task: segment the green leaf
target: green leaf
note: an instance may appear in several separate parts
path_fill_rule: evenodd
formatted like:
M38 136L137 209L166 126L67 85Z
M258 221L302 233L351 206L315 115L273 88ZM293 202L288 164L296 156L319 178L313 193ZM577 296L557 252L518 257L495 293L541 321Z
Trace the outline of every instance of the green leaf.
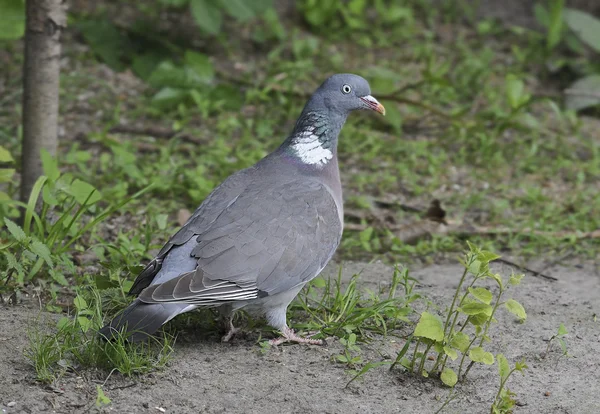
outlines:
M88 308L88 305L84 298L79 295L75 297L74 301L74 305L78 312L79 311L80 312Z
M474 260L469 266L469 272L475 276L479 274L481 266L482 263L478 260Z
M505 380L508 376L510 372L510 369L509 364L507 360L503 354L497 354L496 358L498 362L498 366L499 374L502 380Z
M490 277L496 281L501 289L503 289L504 285L503 284L502 277L498 274L493 273L489 272L488 275Z
M46 149L41 149L41 158L43 170L45 175L52 181L56 181L60 176L60 172L56 158L51 155Z
M0 14L2 15L0 27L0 40L12 40L21 38L24 34L25 28L25 4L24 0L0 0Z
M97 385L97 390L96 407L100 407L111 403L111 399L106 396L103 391L100 385Z
M561 323L558 329L557 336L563 336L567 334L569 334L568 333L563 323Z
M512 274L509 279L509 284L515 286L520 284L522 280L525 275L523 274Z
M457 374L451 369L446 367L447 368L444 368L440 376L440 378L444 384L450 387L454 387L458 380Z
M437 316L432 314L428 312L423 312L420 317L418 324L415 328L414 335L415 336L431 339L435 341L442 341L444 337L443 325L441 320Z
M48 247L43 243L37 240L33 240L29 247L31 251L40 257L51 267L53 266L53 262L51 257L51 253Z
M463 304L459 309L459 311L467 315L476 315L482 313L489 317L492 313L493 309L490 305L484 303L474 302L469 301Z
M519 319L524 320L527 318L526 312L524 308L520 303L513 299L509 299L505 304L505 306L508 310L519 318Z
M457 332L453 337L450 343L451 346L459 350L463 353L467 350L470 344L471 340L467 334L462 332Z
M5 224L7 228L13 237L19 242L24 242L27 238L26 234L25 233L22 228L8 218L4 218Z
M215 35L219 33L221 27L222 19L221 11L212 2L205 0L190 0L190 7L191 13L198 27L207 33Z
M59 202L52 190L49 186L44 186L42 190L42 198L45 203L51 206L55 206L59 204Z
M585 12L569 8L566 8L564 17L566 23L573 32L584 42L598 53L600 53L600 20Z
M59 272L54 269L50 269L49 272L53 280L63 286L67 286L68 282L64 275L64 274Z
M77 319L78 324L79 324L81 329L83 332L87 332L90 328L91 326L91 320L84 316L78 316Z
M152 100L152 104L159 107L165 108L174 106L186 100L188 93L183 90L174 88L166 87L161 89L158 93L153 96Z
M208 56L200 53L189 50L186 50L184 59L187 66L188 65L202 81L207 83L213 80L214 76L214 70L213 65L210 60Z
M469 318L470 323L475 326L481 326L485 324L489 320L489 316L484 313L480 313L475 315L471 315Z
M486 351L480 347L475 347L470 349L468 355L471 360L475 362L479 362L488 365L492 365L494 362L494 357L491 353Z
M326 286L326 281L322 278L324 277L317 277L311 281L312 286L316 287L317 288L325 288Z
M10 163L14 162L14 160L9 151L2 146L0 146L0 163ZM0 9L1 11L1 7L0 5ZM2 0L0 0L1 3Z
M447 346L444 346L443 349L444 353L454 361L455 360L458 358L458 354L456 350Z
M167 223L168 215L166 214L160 214L156 216L156 221L157 225L160 230L165 230Z
M596 74L594 75L590 75L580 79L573 83L566 91L566 100L565 102L566 108L577 111L582 109L600 104L600 75Z
M492 252L485 250L483 250L477 253L477 255L478 259L483 262L488 263L502 257Z
M505 86L507 99L510 106L513 110L516 110L528 101L529 101L530 97L525 91L525 85L523 81L512 74L507 74L505 82Z
M74 197L79 204L83 204L87 199L87 205L93 204L100 200L102 197L99 191L92 185L78 179L75 179L68 188L64 189L66 193Z
M126 69L125 60L136 54L130 42L128 37L122 34L113 23L105 19L98 20L78 21L75 26L80 30L86 42L97 56L105 63L114 70L118 71L122 71Z
M266 12L273 8L273 0L246 0L246 2L247 6L253 10L256 15L261 14ZM221 0L224 1L226 0Z
M251 19L256 16L256 12L251 8L249 3L252 3L252 0L221 0L220 3L222 8L231 16L238 20L243 22Z
M548 50L552 50L560 41L562 36L563 26L563 22L564 0L552 0L550 3L548 19L548 23L547 46Z
M11 182L13 177L16 170L15 169L7 168L3 168L1 169L0 170L0 183L9 182Z
M523 360L518 362L515 364L515 368L516 370L521 372L522 371L525 369L529 368L528 367L526 364L524 358Z
M547 28L549 24L549 20L550 20L549 14L545 7L539 3L535 3L534 8L534 15L538 23L543 26Z
M492 293L487 289L482 287L477 287L475 288L469 287L468 290L475 298L484 303L489 305L490 304L493 297Z
M70 324L71 320L67 317L63 317L57 321L57 329L60 330L67 328Z

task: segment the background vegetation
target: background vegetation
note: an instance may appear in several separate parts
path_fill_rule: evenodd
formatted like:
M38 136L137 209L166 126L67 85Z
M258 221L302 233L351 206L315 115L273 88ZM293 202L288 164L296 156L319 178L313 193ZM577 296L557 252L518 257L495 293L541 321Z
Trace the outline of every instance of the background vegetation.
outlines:
M230 174L259 160L285 139L307 98L323 79L336 72L355 72L370 80L374 95L385 105L389 115L382 119L359 114L350 118L339 142L346 207L346 228L337 259L370 260L375 258L412 265L452 260L469 239L476 246L510 256L519 265L534 257L547 258L535 270L568 256L596 257L600 243L600 141L598 115L600 99L600 20L559 0L532 3L531 27L516 26L477 14L476 2L446 1L434 7L426 0L374 0L273 2L268 0L236 1L181 0L72 2L68 15L68 28L63 35L58 157L42 154L44 172L26 203L17 202L20 162L24 5L23 0L0 0L0 107L0 290L3 300L17 302L26 294L38 294L48 311L70 309L78 287L91 284L101 290L105 305L120 307L137 272L212 189ZM355 331L340 330L349 353L341 356L352 366ZM457 351L439 351L433 372ZM416 349L412 360L402 360L412 372L419 360ZM444 328L438 343L451 342L453 333ZM96 306L80 302L76 312ZM91 329L82 318L75 329ZM504 358L501 375L509 375ZM482 251L470 249L471 258Z

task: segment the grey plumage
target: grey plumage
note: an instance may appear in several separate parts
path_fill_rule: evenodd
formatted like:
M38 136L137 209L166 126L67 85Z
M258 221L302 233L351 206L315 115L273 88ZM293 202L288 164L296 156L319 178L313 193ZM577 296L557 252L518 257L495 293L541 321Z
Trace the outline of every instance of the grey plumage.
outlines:
M139 275L129 293L140 295L128 308L99 332L107 337L125 326L134 342L153 332L178 314L200 307L217 307L225 316L242 307L255 308L265 315L269 324L281 331L285 337L275 343L287 340L312 343L318 342L298 337L286 325L286 308L307 282L317 276L333 255L340 241L343 226L342 193L337 160L337 137L350 111L358 109L371 109L384 113L383 107L372 97L367 81L355 75L342 74L333 76L324 82L307 103L292 133L279 148L253 166L232 175L213 191L178 232L168 241L155 258Z

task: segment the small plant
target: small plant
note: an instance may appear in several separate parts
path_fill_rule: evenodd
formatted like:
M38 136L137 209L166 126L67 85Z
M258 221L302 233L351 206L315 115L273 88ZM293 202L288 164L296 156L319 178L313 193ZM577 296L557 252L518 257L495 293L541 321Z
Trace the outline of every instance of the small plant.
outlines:
M423 311L413 333L391 367L399 363L410 371L426 377L435 376L440 378L444 384L453 387L459 380L463 380L475 362L491 366L494 362L494 356L483 348L484 342L490 342L488 334L492 323L496 321L495 316L498 308L502 305L523 322L526 318L526 313L522 305L514 299L504 300L504 295L509 286L517 286L524 275L511 275L507 285L500 275L492 272L489 268L489 263L498 258L495 254L478 248L469 243L469 249L462 262L465 268L450 306L443 321L433 312ZM488 288L480 285L485 281L492 281L497 287L496 295ZM458 361L458 369L451 367L451 361ZM412 352L409 352L409 344L414 341ZM429 360L434 362L428 365Z
M516 363L514 367L511 370L507 360L503 354L497 354L496 358L498 365L500 380L500 384L498 392L493 402L490 410L490 414L504 414L511 413L516 403L514 399L515 394L505 387L510 376L516 371L523 373L523 370L528 368L524 360Z
M4 222L8 235L8 243L0 245L0 266L0 279L3 289L19 287L41 276L49 276L53 283L64 286L68 284L65 274L75 274L76 270L71 258L72 249L100 223L130 201L144 193L147 188L130 197L126 197L101 209L99 203L102 199L102 194L90 184L74 177L70 174L61 174L56 161L46 152L42 152L42 160L45 174L36 181L27 204L11 200L6 204L15 210L18 205L24 208L23 225L19 225L4 216Z
M59 320L55 332L41 333L38 326L31 328L29 332L29 347L24 354L35 368L37 379L42 382L51 382L68 371L84 367L104 368L108 371L117 371L127 376L143 373L162 367L166 364L172 351L173 338L165 334L161 340L152 338L149 343L133 344L128 343L125 337L117 333L111 342L98 337L97 330L103 326L102 309L102 300L97 289L92 288L85 290L79 290L74 300L74 317L64 317Z
M103 406L108 405L111 403L111 399L105 395L104 391L100 385L97 385L96 388L97 389L96 406L97 407L99 408Z
M549 355L550 349L552 345L555 341L559 343L562 351L562 356L568 356L567 344L564 338L568 333L563 323L561 323L556 334L555 334L548 340L548 344L545 352L543 358L547 357Z
M345 289L342 287L341 268L336 279L325 280L321 278L314 279L299 297L291 306L291 311L301 311L308 315L308 321L295 324L295 327L310 331L319 331L319 337L336 336L349 342L350 335L355 334L357 339L352 342L368 340L371 333L385 335L394 328L399 321L408 322L408 315L413 312L410 304L421 296L412 292L415 281L409 277L408 270L396 268L387 294L381 295L368 291L362 293L357 290L358 275L353 276ZM397 296L397 291L400 286L404 287L404 296Z
M565 90L567 109L579 110L600 105L600 73L597 67L586 58L586 49L583 45L587 46L592 53L600 53L600 20L586 12L565 7L565 0L550 0L548 9L540 4L535 4L535 14L539 23L546 27L547 31L546 44L546 59L551 58L552 52L562 41L572 52L583 57L583 65L571 57L561 59L555 58L550 62L555 71L563 67L568 67L580 76L570 87Z
M340 338L340 343L344 346L344 350L343 354L335 356L335 360L346 365L351 368L351 373L356 373L354 370L358 364L362 364L362 358L360 355L360 347L356 343L357 338L355 333L351 333L345 338Z

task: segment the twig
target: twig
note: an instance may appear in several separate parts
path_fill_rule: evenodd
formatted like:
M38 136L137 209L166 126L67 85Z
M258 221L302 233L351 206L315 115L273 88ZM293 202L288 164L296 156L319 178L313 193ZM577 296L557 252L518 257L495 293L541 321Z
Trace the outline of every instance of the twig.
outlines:
M108 132L113 133L137 135L142 135L165 139L176 138L180 139L180 140L196 144L205 144L205 141L187 134L181 134L178 132L173 130L155 127L140 127L125 125L116 125L111 127Z
M550 268L564 260L573 255L573 251L571 248L567 253L563 255L556 259L549 262L538 272L543 273Z
M518 264L509 260L502 258L497 258L496 261L504 263L508 265L514 266L520 269L532 274L534 276L544 278L548 280L554 281L558 281L558 279L554 277L543 274L542 272L533 270L523 265Z
M423 81L413 84L405 85L405 86L396 91L386 95L379 95L376 97L380 100L385 100L392 101L422 108L440 117L447 119L452 119L455 117L443 111L418 101L398 96L398 94L412 88L417 88ZM311 96L304 91L300 91L287 88L274 83L275 84L264 85L265 89L283 92L307 99ZM219 76L229 82L235 83L247 86L260 87L252 82L242 78L233 77L226 73L220 72Z

